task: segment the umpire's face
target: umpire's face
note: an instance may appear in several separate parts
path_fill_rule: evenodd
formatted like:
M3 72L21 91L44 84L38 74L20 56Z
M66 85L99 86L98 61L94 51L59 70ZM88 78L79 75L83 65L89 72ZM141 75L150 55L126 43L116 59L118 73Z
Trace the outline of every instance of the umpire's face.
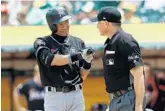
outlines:
M69 20L67 20L58 24L57 25L57 30L56 34L60 35L61 36L67 36L69 33L69 28L70 28L69 24Z
M99 29L101 37L102 36L109 36L109 32L111 31L111 26L110 22L106 21L98 21L97 26L98 30Z

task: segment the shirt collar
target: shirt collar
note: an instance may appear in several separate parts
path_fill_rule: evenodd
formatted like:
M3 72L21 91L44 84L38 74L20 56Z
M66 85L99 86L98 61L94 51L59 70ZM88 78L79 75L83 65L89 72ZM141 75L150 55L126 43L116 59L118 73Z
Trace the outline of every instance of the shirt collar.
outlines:
M70 39L70 35L68 35L66 39L65 39L63 43L61 43L57 40L56 39L56 38L51 35L50 36L53 40L54 41L60 45L64 45L69 46L70 45L69 41Z
M119 36L118 36L122 30L121 28L119 29L118 29L112 37L111 39L109 38L107 38L107 39L104 44L104 45L108 44L112 44L117 40Z

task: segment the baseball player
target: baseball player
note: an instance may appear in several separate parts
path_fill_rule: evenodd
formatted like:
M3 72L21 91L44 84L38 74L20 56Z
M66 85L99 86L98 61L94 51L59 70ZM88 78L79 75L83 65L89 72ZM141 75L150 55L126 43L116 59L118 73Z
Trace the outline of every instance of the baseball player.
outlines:
M37 38L34 44L34 48L40 71L41 77L41 81L45 89L45 93L44 104L45 111L84 111L85 109L84 99L82 89L82 83L86 78L90 70L91 66L91 62L93 58L94 51L90 48L85 48L85 46L84 42L80 39L69 34L69 20L71 17L68 13L66 9L60 6L56 6L48 11L46 15L47 22L49 27L52 32L52 34L44 37Z
M106 87L106 91L114 96L111 102L109 107L109 111L143 111L143 101L145 92L144 79L142 63L142 60L139 46L137 42L132 36L132 35L127 33L121 29L121 15L119 11L116 8L112 7L103 7L99 12L97 17L98 21L98 22L97 26L100 32L100 35L105 36L107 36L107 40L105 41L104 50L103 61L104 71L104 75Z
M34 68L34 75L33 79L31 79L23 83L19 84L16 88L13 93L14 93L14 101L17 111L44 111L44 93L45 93L44 89L41 84L39 70L37 64ZM20 101L21 98L19 98L23 95L26 99L27 103L27 108L24 108Z

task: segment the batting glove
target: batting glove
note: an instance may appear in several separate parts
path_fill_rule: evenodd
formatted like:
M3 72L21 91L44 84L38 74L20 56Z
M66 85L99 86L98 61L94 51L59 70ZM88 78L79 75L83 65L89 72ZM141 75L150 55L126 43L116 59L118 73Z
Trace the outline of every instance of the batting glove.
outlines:
M83 59L87 62L90 63L91 63L91 62L93 58L94 53L95 53L93 49L91 48L86 48L88 49L83 49L81 54Z

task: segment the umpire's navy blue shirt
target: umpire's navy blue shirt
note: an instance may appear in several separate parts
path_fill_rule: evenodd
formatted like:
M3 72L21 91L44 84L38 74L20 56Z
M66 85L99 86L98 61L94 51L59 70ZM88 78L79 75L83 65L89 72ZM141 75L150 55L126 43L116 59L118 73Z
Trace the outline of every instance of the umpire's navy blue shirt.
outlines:
M142 65L142 60L139 46L136 40L129 34L125 32L121 29L119 29L112 37L111 39L108 38L105 43L104 54L103 58L104 74L105 81L106 85L106 89L108 93L114 92L120 89L125 89L130 86L130 70L136 66L141 65Z

